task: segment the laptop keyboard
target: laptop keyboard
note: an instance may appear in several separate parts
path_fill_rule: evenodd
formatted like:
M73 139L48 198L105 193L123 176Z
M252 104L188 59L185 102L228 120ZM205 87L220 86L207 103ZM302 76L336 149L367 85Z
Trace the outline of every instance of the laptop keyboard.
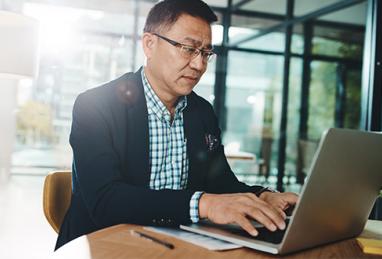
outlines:
M281 243L284 236L287 228L284 229L286 230L277 230L274 232L270 231L264 227L262 227L256 228L259 233L259 235L255 237L249 234L244 230L238 226L228 225L215 225L215 227L217 227L221 229L229 232L233 234L257 240L259 240L275 244L277 244ZM289 218L286 221L286 226L288 226L289 222Z
M258 228L259 235L255 237L248 234L245 230L241 229L237 229L227 230L230 232L234 234L254 239L272 243L277 244L281 243L285 233L285 230L277 230L274 232L270 231L267 229L263 227L264 228Z

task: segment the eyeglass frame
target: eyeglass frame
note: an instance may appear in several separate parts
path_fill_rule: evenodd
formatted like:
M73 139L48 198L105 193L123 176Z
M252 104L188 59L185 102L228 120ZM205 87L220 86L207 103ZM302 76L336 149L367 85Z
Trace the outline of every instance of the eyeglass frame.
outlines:
M157 33L152 32L151 34L152 34L163 40L176 47L192 49L194 50L193 54L190 56L190 60L194 59L195 58L201 54L203 62L206 63L207 63L212 60L212 57L216 56L216 54L212 49L210 50L205 50L194 47L190 45L180 43L176 41L170 39ZM202 55L205 54L205 53L210 55L206 57Z

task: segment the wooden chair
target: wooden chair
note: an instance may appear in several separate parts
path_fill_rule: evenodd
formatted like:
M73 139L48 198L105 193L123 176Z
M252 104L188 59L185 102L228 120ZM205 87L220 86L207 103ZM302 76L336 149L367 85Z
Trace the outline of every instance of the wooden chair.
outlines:
M69 207L71 199L72 186L71 179L71 171L55 171L48 174L45 179L43 193L43 208L45 216L50 224L54 230L58 233L59 231L65 215Z

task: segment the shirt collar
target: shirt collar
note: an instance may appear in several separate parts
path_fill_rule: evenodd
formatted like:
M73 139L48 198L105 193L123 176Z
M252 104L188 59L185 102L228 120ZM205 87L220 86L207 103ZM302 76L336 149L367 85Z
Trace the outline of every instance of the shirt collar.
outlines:
M149 113L151 112L155 114L160 118L162 118L166 115L169 116L170 114L166 107L153 90L145 74L144 69L141 70L141 75L144 88L144 92L147 104L148 111ZM179 114L186 108L187 104L187 96L181 96L179 98L175 108L175 118Z

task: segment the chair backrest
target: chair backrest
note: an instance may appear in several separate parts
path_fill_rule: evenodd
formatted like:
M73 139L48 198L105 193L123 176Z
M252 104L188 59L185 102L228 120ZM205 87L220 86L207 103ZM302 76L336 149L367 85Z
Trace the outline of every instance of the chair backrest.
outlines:
M43 208L45 216L50 224L54 230L58 233L59 231L65 215L69 207L71 199L72 186L71 179L71 171L55 171L48 174L45 179L43 193Z

